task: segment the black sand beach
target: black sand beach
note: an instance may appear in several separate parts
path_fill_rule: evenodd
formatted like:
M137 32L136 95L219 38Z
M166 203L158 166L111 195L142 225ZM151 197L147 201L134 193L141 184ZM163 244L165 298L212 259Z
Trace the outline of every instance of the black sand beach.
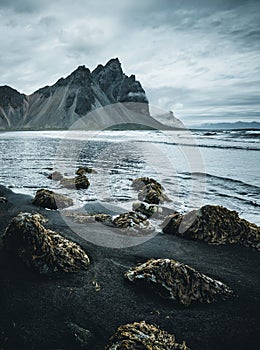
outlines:
M81 245L90 257L91 263L87 271L50 277L41 277L31 272L19 262L5 252L0 252L0 349L77 349L78 345L69 331L67 323L71 322L91 331L94 340L88 349L96 350L103 349L119 325L143 320L157 325L162 329L174 334L178 342L184 340L192 350L246 349L255 348L259 342L258 338L260 321L259 312L260 286L259 282L260 270L259 252L241 246L210 246L201 242L190 241L170 235L160 234L143 244L129 248L120 249L100 247L87 242L77 235L66 225L58 211L49 211L32 205L30 196L15 194L9 190L0 186L0 196L5 196L8 201L0 204L0 233L2 233L12 218L20 212L39 212L49 219L47 226ZM210 304L194 304L186 308L168 300L161 299L152 292L132 284L124 279L124 271L140 262L144 262L150 258L172 258L188 264L196 269L229 285L238 297ZM107 227L96 224L90 224L85 226L90 234L96 235ZM100 290L96 289L96 285L100 285Z

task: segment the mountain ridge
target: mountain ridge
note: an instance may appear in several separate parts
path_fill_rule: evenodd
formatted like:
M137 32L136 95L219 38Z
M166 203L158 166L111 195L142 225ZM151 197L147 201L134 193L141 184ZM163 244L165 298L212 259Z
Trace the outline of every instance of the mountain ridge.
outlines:
M36 130L67 129L76 124L80 119L84 117L84 127L88 128L88 124L93 128L105 128L107 125L100 113L95 115L95 121L88 122L87 116L97 109L115 104L120 104L119 108L110 109L109 125L125 122L131 124L139 124L148 125L152 124L152 128L167 128L162 123L151 117L149 110L149 103L145 92L140 82L136 80L135 75L128 76L123 72L119 58L112 58L105 65L99 64L92 72L84 65L79 66L70 74L64 78L60 78L52 85L48 85L41 88L29 95L22 94L17 90L6 85L0 87L0 130ZM99 118L103 119L99 126ZM115 114L113 118L112 112Z

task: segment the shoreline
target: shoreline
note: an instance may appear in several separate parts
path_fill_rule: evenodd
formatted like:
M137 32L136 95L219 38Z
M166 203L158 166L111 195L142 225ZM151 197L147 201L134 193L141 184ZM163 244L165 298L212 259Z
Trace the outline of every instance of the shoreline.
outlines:
M176 336L177 341L185 340L188 346L193 350L246 349L258 345L258 325L260 318L256 311L259 306L260 286L259 282L260 270L259 252L239 246L210 246L203 242L189 241L175 236L158 234L143 244L127 248L118 249L95 245L76 235L64 221L58 211L52 211L31 205L31 196L15 193L0 185L0 196L6 197L8 201L0 204L0 231L1 235L12 218L22 211L40 213L49 219L47 226L81 245L90 256L91 262L89 269L78 273L56 276L49 279L34 274L20 263L4 252L0 250L0 299L1 307L0 330L0 341L1 349L77 349L70 336L66 324L70 322L90 330L94 337L94 345L90 348L94 350L104 349L109 339L120 325L142 320L154 324ZM195 304L187 308L182 307L172 302L160 298L148 290L133 286L125 281L123 275L126 270L140 262L144 262L150 258L169 258L178 260L195 268L204 273L229 285L239 297L234 299L208 304ZM97 235L101 233L105 234L105 226L92 224L85 227L89 234ZM101 289L97 293L92 282L97 280Z

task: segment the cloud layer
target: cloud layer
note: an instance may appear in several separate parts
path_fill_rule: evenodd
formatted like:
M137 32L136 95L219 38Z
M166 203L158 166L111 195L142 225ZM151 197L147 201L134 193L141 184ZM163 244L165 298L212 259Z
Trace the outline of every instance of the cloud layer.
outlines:
M198 123L202 121L243 120L255 120L260 118L260 2L247 0L216 1L192 0L161 0L104 1L100 0L47 0L43 1L27 0L0 0L0 30L2 55L0 57L0 85L8 85L28 94L45 85L54 83L59 77L67 75L79 65L86 64L91 70L99 63L105 63L112 57L119 57L126 74L136 74L147 92L150 103L166 110L173 110L176 115L189 124Z

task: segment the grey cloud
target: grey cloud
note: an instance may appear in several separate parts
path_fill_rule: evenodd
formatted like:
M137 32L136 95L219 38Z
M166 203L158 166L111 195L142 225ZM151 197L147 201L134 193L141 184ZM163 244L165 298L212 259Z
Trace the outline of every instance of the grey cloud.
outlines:
M1 48L5 55L0 56L0 84L9 84L23 92L30 93L43 85L52 84L61 76L66 76L79 65L84 64L92 69L99 63L103 64L112 57L118 56L127 74L134 73L144 86L152 103L166 110L175 108L179 117L187 118L200 116L202 112L212 116L216 115L221 116L222 110L246 117L246 110L252 116L258 107L257 96L260 86L259 78L260 32L259 23L260 1L224 0L209 1L205 0L161 0L128 1L113 0L113 6L109 1L95 0L47 0L43 1L27 0L0 0L0 28Z
M39 11L42 7L43 9L45 1L26 0L0 0L0 8L8 8L14 10L15 12L22 13L29 13Z

